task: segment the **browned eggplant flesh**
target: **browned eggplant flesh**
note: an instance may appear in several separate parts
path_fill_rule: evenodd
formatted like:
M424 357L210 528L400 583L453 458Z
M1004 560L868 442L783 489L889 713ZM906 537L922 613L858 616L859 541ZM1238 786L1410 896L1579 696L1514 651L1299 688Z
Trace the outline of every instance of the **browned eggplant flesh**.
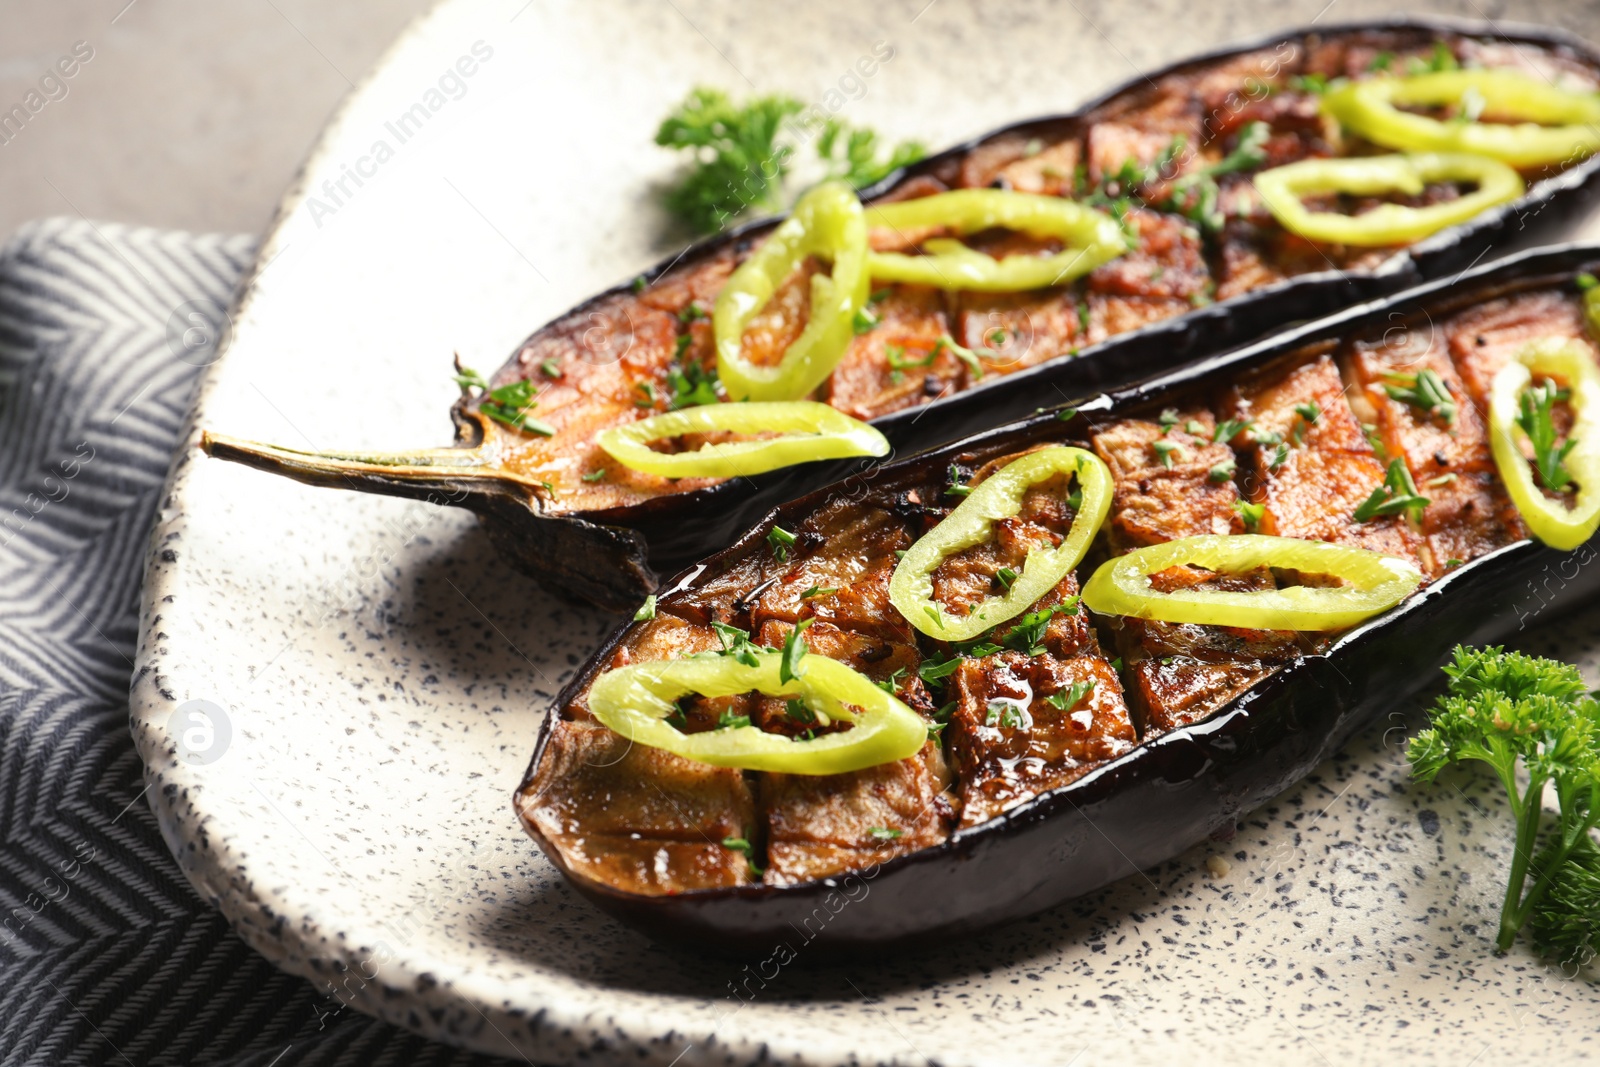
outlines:
M1527 541L1528 532L1503 488L1487 439L1485 406L1494 374L1530 340L1552 336L1594 347L1574 271L1526 282L1475 281L1386 313L1370 312L1350 331L1323 329L1307 343L1226 357L1219 368L1086 403L834 486L778 511L731 548L682 574L656 601L654 617L631 623L583 670L552 711L515 806L526 827L560 870L601 902L745 895L751 907L770 906L778 889L791 893L952 848L1052 794L1069 797L1086 776L1107 775L1162 739L1192 731L1297 664L1326 658L1342 636L1096 616L1077 597L1097 565L1134 549L1192 536L1255 532L1355 546L1411 561L1425 579L1407 603L1427 601L1446 580L1470 581L1475 562ZM758 645L780 648L793 627L810 620L800 636L811 654L842 660L925 717L929 740L914 757L849 773L815 777L717 768L631 742L597 722L587 707L587 688L601 670L719 650L734 627ZM913 628L888 599L896 559L998 468L1032 450L1061 443L1092 450L1109 467L1115 490L1109 513L1086 560L1023 614L960 646L932 639ZM1058 546L1074 520L1073 485L1059 478L1030 488L1017 514L995 522L990 539L947 558L933 573L933 598L947 617L1008 587L1034 547ZM679 702L684 733L720 729L732 715L790 737L809 729L780 699L751 694ZM1157 591L1195 585L1252 590L1327 579L1264 569L1238 574L1176 566L1151 576ZM1424 503L1356 517L1399 461ZM1441 385L1447 398L1418 399L1418 376ZM1479 621L1455 618L1434 624L1461 637ZM769 534L776 526L794 535L778 552ZM1558 401L1554 423L1562 436L1572 424ZM1270 771L1273 791L1293 780L1280 768Z
M1509 40L1424 25L1294 32L1261 46L1192 61L1138 80L1081 113L1012 127L908 169L869 193L868 202L899 201L956 189L996 188L1078 199L1119 220L1129 251L1069 285L1018 293L947 291L913 284L875 283L867 317L839 364L812 396L855 418L876 421L897 447L932 445L1024 413L1046 396L1114 386L1178 365L1198 342L1220 348L1419 280L1418 262L1401 247L1353 247L1312 242L1279 226L1251 181L1255 172L1309 158L1361 156L1389 151L1342 133L1318 106L1327 81L1459 64L1536 72L1577 90L1600 87L1600 58L1554 38ZM498 542L527 572L608 607L632 609L655 584L655 570L703 556L776 502L835 476L819 465L816 479L760 498L746 479L669 478L624 467L595 442L599 431L720 397L710 314L722 285L771 231L765 223L692 249L667 268L599 296L535 332L486 383L456 403L457 448L410 454L309 454L206 435L210 452L321 485L416 496L451 489L490 524ZM811 276L830 267L813 257L794 270L743 335L742 354L755 365L774 365L808 322ZM1060 252L1059 243L996 229L967 236L968 245L1000 259ZM916 254L947 231L878 228L869 234L872 249ZM1578 181L1558 164L1523 171L1532 188L1516 208ZM528 419L509 419L487 391L525 383ZM1444 181L1400 202L1416 207L1456 198L1464 188ZM1327 197L1323 207L1360 215L1381 199ZM1118 345L1164 325L1172 329L1147 350ZM1522 236L1497 213L1500 249ZM1448 231L1460 235L1493 229L1486 217ZM1316 275L1331 287L1297 290L1290 283ZM663 448L696 449L704 440L684 437ZM941 403L947 416L917 410Z

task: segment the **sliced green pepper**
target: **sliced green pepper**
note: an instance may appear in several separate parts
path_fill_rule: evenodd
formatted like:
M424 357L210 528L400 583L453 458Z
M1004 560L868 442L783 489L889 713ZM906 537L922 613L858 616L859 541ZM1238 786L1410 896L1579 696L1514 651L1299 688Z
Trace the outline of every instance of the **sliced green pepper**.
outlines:
M1307 159L1258 173L1253 180L1269 210L1283 227L1310 240L1361 246L1406 244L1471 218L1490 207L1518 198L1526 188L1522 179L1510 166L1479 155L1423 153L1339 159ZM1391 192L1420 195L1428 182L1475 182L1478 189L1459 198L1419 208L1386 203L1360 215L1310 211L1305 205L1304 196L1332 193L1371 195Z
M891 446L879 431L825 404L809 401L756 403L717 403L661 414L618 427L609 428L596 435L596 443L619 462L633 469L669 478L726 478L751 475L795 464L834 458L887 455ZM706 444L694 452L660 453L647 447L649 442L695 433L729 432L751 434L774 431L782 433L778 437Z
M752 653L742 661L733 657L693 658L631 665L602 673L589 692L589 709L602 724L636 742L715 766L808 775L838 774L907 758L919 752L928 735L928 724L901 701L843 663L814 654L804 657L805 673L786 682L780 680L781 652ZM807 739L792 739L746 724L686 735L664 721L676 711L675 701L690 692L713 698L752 692L799 700L819 718L852 722L851 729Z
M1490 442L1498 470L1516 507L1533 534L1544 543L1561 550L1572 550L1587 541L1600 526L1600 373L1584 344L1572 339L1546 338L1530 343L1493 378L1489 406ZM1572 446L1558 460L1578 486L1572 508L1545 496L1534 480L1532 468L1519 447L1528 434L1518 425L1522 394L1535 375L1559 377L1569 390L1574 423L1568 439Z
M1600 149L1600 95L1567 91L1530 75L1507 69L1466 69L1420 74L1403 78L1375 78L1353 81L1323 95L1323 108L1348 130L1378 144L1400 150L1474 153L1524 168L1577 160ZM1445 121L1401 110L1401 107L1458 106L1466 113L1462 118ZM1516 124L1478 122L1476 113L1526 120Z
M1065 242L1064 251L1047 257L1017 255L998 260L952 239L935 238L922 242L929 255L872 252L868 256L868 269L873 279L915 283L943 289L997 292L1021 291L1064 284L1125 253L1128 247L1116 222L1105 214L1065 198L999 190L981 189L954 191L868 208L865 215L869 225L899 230L941 226L962 235L999 227Z
M1255 629L1322 631L1344 629L1395 605L1419 586L1423 575L1409 562L1350 546L1254 534L1184 538L1136 550L1102 564L1083 589L1082 602L1097 613L1185 623ZM1189 588L1166 592L1155 592L1148 576L1181 564L1223 573L1236 573L1264 566L1337 577L1349 584L1335 587L1296 586L1262 591L1231 591Z
M1112 481L1109 470L1095 454L1073 447L1050 447L1030 453L999 469L974 488L948 516L911 546L894 569L889 588L890 601L915 628L932 637L950 641L965 641L1028 610L1080 562L1111 507ZM1055 549L1031 548L1022 570L1003 595L986 598L964 617L946 616L933 599L932 574L947 557L989 540L994 522L1019 514L1026 491L1032 486L1060 474L1075 474L1083 497L1067 535Z
M731 400L791 400L806 396L830 375L853 338L856 313L866 307L870 280L866 270L867 230L860 202L848 184L831 180L802 195L791 215L731 275L714 301L713 322L719 377ZM779 285L811 255L832 262L831 275L812 276L809 318L800 336L788 347L777 366L759 366L743 358L741 340L752 318L769 302Z

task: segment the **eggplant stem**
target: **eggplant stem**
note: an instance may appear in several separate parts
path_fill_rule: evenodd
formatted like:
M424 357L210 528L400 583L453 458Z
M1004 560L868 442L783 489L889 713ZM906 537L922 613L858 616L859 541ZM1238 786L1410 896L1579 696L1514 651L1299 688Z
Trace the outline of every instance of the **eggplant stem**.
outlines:
M435 448L403 452L313 451L250 441L202 430L200 445L207 455L256 465L267 464L274 468L329 475L352 474L377 474L404 477L410 472L419 477L433 477L446 470L452 476L480 476L505 478L505 472L495 467L483 448Z

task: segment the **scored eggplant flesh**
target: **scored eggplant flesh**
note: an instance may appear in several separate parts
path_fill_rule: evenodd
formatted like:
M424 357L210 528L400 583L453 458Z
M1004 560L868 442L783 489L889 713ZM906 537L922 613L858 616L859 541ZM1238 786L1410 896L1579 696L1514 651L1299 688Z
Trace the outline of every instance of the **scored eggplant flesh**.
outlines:
M961 188L996 187L1049 195L1088 197L1122 219L1131 250L1071 285L1022 294L947 292L906 284L879 285L871 308L878 324L856 338L816 397L859 419L876 420L897 447L932 445L1036 407L1040 398L1139 379L1190 357L1194 343L1215 347L1248 339L1282 323L1331 311L1415 280L1402 248L1355 248L1314 243L1285 230L1267 213L1249 173L1309 157L1370 153L1374 146L1337 135L1318 109L1315 78L1362 77L1433 60L1440 45L1464 65L1519 66L1582 88L1600 86L1600 57L1552 35L1526 34L1511 48L1489 37L1425 23L1287 33L1271 43L1179 64L1114 92L1082 113L1021 124L911 167L875 191L881 203ZM456 403L457 451L308 453L205 433L207 452L313 484L455 503L478 513L507 557L534 578L614 610L631 609L656 585L656 574L713 550L772 504L836 476L838 465L814 465L810 475L675 480L628 469L595 445L596 432L673 408L682 387L715 368L709 313L720 287L770 230L770 222L706 242L631 285L605 292L535 332L491 378L491 388L527 381L539 388L532 415L553 434L524 433L484 415L481 393ZM826 266L809 260L787 279L744 336L743 355L757 365L775 363L805 325L811 275ZM1266 124L1258 164L1217 175L1215 204L1203 209L1191 196L1168 202L1179 183L1228 158L1255 123ZM1059 247L1023 234L972 234L967 243L994 256L1048 254ZM935 233L879 230L870 237L877 250L912 251ZM1329 272L1328 287L1281 291L1294 278ZM1456 195L1455 186L1440 184L1405 202L1426 203ZM1141 347L1135 339L1183 321L1191 326ZM1526 234L1486 219L1484 237L1504 228L1501 248ZM1558 177L1561 167L1525 171L1531 184ZM1557 194L1553 180L1518 204ZM1344 198L1355 213L1379 202ZM965 358L939 339L951 339L975 355ZM702 441L685 438L671 447L695 449ZM946 416L918 410L944 404ZM1163 167L1179 137L1184 147ZM1144 176L1130 185L1130 164Z
M1180 385L1130 390L1129 402L1092 404L1061 422L1043 418L881 469L870 481L822 491L787 507L723 553L684 573L657 601L655 618L630 624L583 669L552 710L515 805L525 827L574 884L614 912L667 939L702 938L734 948L771 932L751 911L716 911L723 898L793 921L773 891L812 893L926 857L949 870L953 846L980 849L988 834L1021 833L1007 812L1073 793L1072 783L1182 736L1286 668L1321 659L1340 635L1255 630L1060 613L1017 642L1020 617L999 626L951 672L925 681L917 667L950 659L951 646L915 632L887 599L896 557L958 503L950 486L975 483L1022 453L1054 443L1091 448L1106 462L1115 483L1110 513L1085 563L1033 606L1034 613L1071 599L1094 566L1115 554L1181 537L1258 532L1358 546L1408 559L1426 575L1417 602L1444 578L1470 579L1472 561L1512 547L1537 553L1498 479L1483 422L1490 381L1521 346L1538 337L1576 338L1593 348L1571 270L1558 279L1510 288L1493 278L1470 284L1489 296L1366 314L1363 328L1248 361L1249 351ZM599 670L721 647L709 624L738 626L773 646L806 617L814 622L801 634L812 654L833 656L890 688L930 722L931 738L921 753L900 763L796 782L791 775L716 770L718 787L695 794L706 829L684 833L680 814L652 799L706 767L659 751L628 781L607 778L602 829L592 827L573 797L594 795L609 770L553 758L599 730L584 701ZM947 614L1001 591L1000 568L1021 572L1029 547L1058 545L1072 518L1067 485L1056 479L1029 490L1019 515L996 521L991 539L947 559L933 575L935 600ZM1421 509L1357 521L1355 513L1398 458L1428 501ZM949 907L922 925L969 929L1026 912L1048 893L997 892L997 901ZM1202 584L1241 589L1320 580L1316 575L1220 574L1176 566L1151 577L1157 589ZM1426 369L1443 379L1454 401L1453 417L1393 397L1387 386ZM795 734L780 701L754 695L730 698L755 724ZM728 825L748 847L725 867L706 868L698 849ZM858 945L905 938L909 929L880 914L882 929L837 934ZM775 522L796 535L785 559L776 558L764 536ZM1308 753L1329 738L1297 738L1281 720L1271 728ZM717 728L719 707L688 716L689 731ZM1493 621L1459 619L1443 627L1467 638ZM609 851L596 835L623 832L634 845ZM1272 792L1311 768L1304 760L1293 773L1272 771ZM1221 753L1252 747L1241 727ZM1426 664L1411 663L1406 684L1414 688ZM1091 681L1076 704L1058 698ZM671 848L639 845L677 833ZM1090 873L1085 889L1112 879ZM1168 856L1193 841L1169 842Z

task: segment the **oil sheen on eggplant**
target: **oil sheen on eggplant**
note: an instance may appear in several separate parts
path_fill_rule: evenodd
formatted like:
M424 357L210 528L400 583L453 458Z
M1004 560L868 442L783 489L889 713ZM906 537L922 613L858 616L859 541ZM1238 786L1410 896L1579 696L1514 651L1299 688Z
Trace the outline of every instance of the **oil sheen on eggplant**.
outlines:
M1070 286L1018 294L948 293L911 285L882 285L873 308L879 325L859 336L816 397L857 418L872 420L897 448L926 447L1017 417L1046 400L1139 380L1220 348L1469 266L1491 248L1505 252L1553 223L1590 192L1596 161L1526 172L1528 195L1404 249L1319 245L1285 231L1266 213L1246 169L1217 177L1216 228L1179 213L1138 206L1161 203L1173 179L1219 162L1253 123L1267 124L1263 167L1313 156L1374 151L1358 139L1340 144L1324 121L1306 77L1360 77L1428 60L1441 41L1460 62L1531 69L1593 88L1600 73L1600 54L1555 31L1408 21L1382 25L1301 31L1194 59L1134 80L1071 115L1026 122L959 146L890 177L863 197L882 202L960 188L996 187L1051 195L1134 194L1124 222L1135 248ZM476 511L507 558L539 580L614 610L632 610L665 573L722 545L772 505L847 473L849 462L820 463L732 481L662 478L621 467L593 443L597 431L666 410L675 398L671 370L712 366L710 309L722 282L775 225L765 221L702 243L669 263L588 301L532 334L489 382L494 387L531 380L539 389L534 416L555 430L552 437L521 433L485 416L474 399L454 405L455 447L409 453L305 453L206 434L201 442L210 453L314 484L454 503ZM803 326L814 260L795 271L745 335L745 356L757 363L774 362ZM1179 137L1196 150L1137 188L1122 189L1116 177L1126 163L1151 166ZM969 241L995 257L1048 250L1037 239L991 231ZM871 239L878 250L907 251L928 235L878 231ZM985 355L981 380L969 364L935 343L943 334ZM1418 203L1457 195L1449 185L1429 188Z
M1125 390L1102 395L853 477L776 509L732 546L679 574L658 598L655 618L626 625L579 671L548 716L514 807L525 827L575 887L614 916L662 940L747 955L785 951L818 958L977 930L1049 907L1176 856L1300 779L1366 722L1431 681L1455 642L1483 643L1582 602L1597 589L1593 541L1568 554L1533 543L1503 491L1486 443L1482 408L1493 373L1533 337L1589 337L1575 276L1600 267L1600 245L1525 254L1320 321ZM1258 531L1362 546L1416 561L1425 584L1397 608L1339 635L1306 635L1056 614L1027 655L1009 648L966 660L942 682L922 680L917 667L942 650L906 625L884 593L895 555L955 503L945 489L1036 447L1064 442L1095 449L1114 473L1115 500L1091 556L1036 606L1069 597L1102 559L1169 538L1245 530L1238 500L1261 504ZM816 779L715 768L630 743L592 720L585 693L600 670L720 647L708 623L735 625L774 645L800 617L814 620L802 635L813 652L847 661L929 718L946 702L948 725L914 758L849 774ZM994 593L991 575L1067 521L1069 505L1045 492L997 527L993 542L948 561L935 577L937 596L950 604ZM1421 513L1355 521L1352 513L1400 458L1429 502ZM1457 402L1453 423L1389 395L1385 372L1436 372ZM711 729L725 710L784 731L782 703L756 695L690 703L686 729ZM1173 570L1164 580L1271 584L1271 573L1221 577ZM766 535L776 525L797 535L788 560L776 560ZM1092 679L1096 684L1080 702L1057 709L1046 698ZM1021 713L1009 722L993 710L1008 703Z

